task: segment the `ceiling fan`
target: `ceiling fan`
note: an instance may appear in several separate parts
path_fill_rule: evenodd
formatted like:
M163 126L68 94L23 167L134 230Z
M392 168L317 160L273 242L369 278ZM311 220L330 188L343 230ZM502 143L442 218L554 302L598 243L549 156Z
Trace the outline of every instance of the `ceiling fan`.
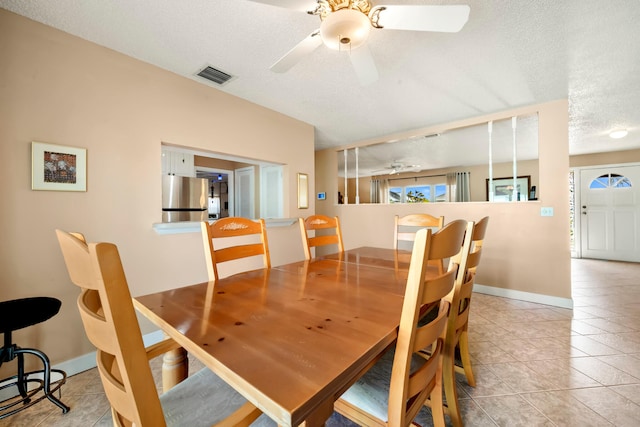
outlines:
M374 174L385 173L392 175L404 172L416 172L420 171L421 165L410 164L408 165L394 160L391 164L383 169L373 171Z
M307 55L323 44L330 49L349 52L352 65L360 82L364 85L372 83L378 79L378 72L372 56L366 44L371 29L381 29L446 32L459 32L467 22L470 10L468 5L372 5L370 0L250 0L257 2L303 11L319 17L321 21L320 27L300 42L269 68L273 71L280 73L286 72Z

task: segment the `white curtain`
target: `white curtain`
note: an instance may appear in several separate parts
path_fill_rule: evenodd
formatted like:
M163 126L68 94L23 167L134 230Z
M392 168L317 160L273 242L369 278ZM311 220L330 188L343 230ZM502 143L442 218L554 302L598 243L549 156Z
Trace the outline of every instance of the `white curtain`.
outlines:
M389 190L389 181L386 179L382 180L378 179L372 179L370 187L370 203L388 203L389 201L388 188Z
M470 192L470 172L457 172L453 173L448 173L446 177L449 190L449 202L466 202L471 201Z
M370 185L370 202L373 203L381 203L380 196L380 187L381 185L380 180L376 179L372 179Z
M389 181L388 179L385 179L381 180L381 186L380 190L381 194L381 203L388 204L389 202Z

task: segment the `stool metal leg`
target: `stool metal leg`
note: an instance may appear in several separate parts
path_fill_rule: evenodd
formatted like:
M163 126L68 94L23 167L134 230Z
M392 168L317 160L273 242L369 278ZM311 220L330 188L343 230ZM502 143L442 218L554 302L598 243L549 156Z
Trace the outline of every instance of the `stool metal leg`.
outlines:
M58 369L52 369L50 362L46 354L39 350L28 348L25 349L12 345L8 348L4 347L0 349L1 358L0 363L12 360L17 357L18 359L18 373L14 376L1 381L15 381L1 387L2 389L12 386L17 386L21 400L14 400L6 404L9 400L2 401L3 405L0 405L0 420L28 408L44 399L45 397L61 409L63 413L67 413L71 409L59 399L53 395L57 390L60 395L60 388L66 381L66 373ZM43 369L29 372L25 372L24 365L24 354L31 354L39 358L43 364ZM59 374L63 377L56 382L55 386L51 389L51 372ZM29 391L29 383L37 383L39 386ZM42 380L30 377L42 374ZM38 397L40 390L44 393Z
M43 372L43 380L44 382L43 387L44 395L52 402L56 405L61 408L63 413L67 413L70 408L52 394L50 385L51 371L52 373L50 362L46 354L41 351L34 349L27 348L25 349L19 349L18 352L21 353L29 353L34 355L40 358L43 363L44 367ZM55 388L59 390L59 387Z
M24 356L21 352L17 354L18 362L18 367L17 380L16 385L20 394L22 397L25 404L30 402L29 397L28 399L26 378L24 370Z

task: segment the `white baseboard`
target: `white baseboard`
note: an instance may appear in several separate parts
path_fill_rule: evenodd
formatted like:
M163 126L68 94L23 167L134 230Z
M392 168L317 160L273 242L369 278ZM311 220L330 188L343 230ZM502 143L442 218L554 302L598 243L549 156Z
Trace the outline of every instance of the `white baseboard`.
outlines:
M573 303L572 299L563 298L533 293L489 286L478 284L474 284L473 291L479 293L495 296L542 304L563 308L573 309Z
M65 372L69 376L77 374L96 367L96 352L93 352L74 358L52 366L55 369L59 369Z
M96 367L96 351L53 365L52 368L65 371L68 377ZM161 330L157 330L143 336L143 342L146 348L147 347L163 340L165 336Z

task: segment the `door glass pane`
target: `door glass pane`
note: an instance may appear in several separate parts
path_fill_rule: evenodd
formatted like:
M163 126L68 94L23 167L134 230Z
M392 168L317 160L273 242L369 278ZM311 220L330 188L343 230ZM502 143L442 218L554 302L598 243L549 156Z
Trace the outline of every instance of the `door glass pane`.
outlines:
M626 177L621 175L615 174L606 174L594 179L589 185L589 189L619 188L628 188L632 187L631 181Z

